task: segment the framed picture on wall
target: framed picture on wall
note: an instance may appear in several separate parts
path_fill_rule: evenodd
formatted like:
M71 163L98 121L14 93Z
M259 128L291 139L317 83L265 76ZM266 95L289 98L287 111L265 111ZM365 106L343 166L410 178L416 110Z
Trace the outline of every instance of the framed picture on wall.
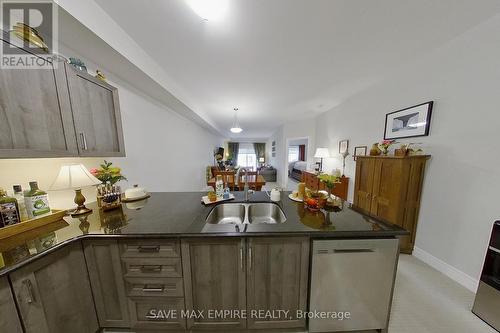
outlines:
M275 141L272 141L272 146L274 147L276 143Z
M343 141L339 141L339 154L343 154L348 151L349 145L349 140L341 140Z
M355 161L357 158L357 156L366 156L367 152L367 146L356 146L358 147L354 147L354 152L353 157Z
M276 153L274 151L272 154L272 157L276 157Z
M389 113L386 116L384 138L386 140L412 137L427 136L429 135L430 124L433 105L433 101L431 101Z

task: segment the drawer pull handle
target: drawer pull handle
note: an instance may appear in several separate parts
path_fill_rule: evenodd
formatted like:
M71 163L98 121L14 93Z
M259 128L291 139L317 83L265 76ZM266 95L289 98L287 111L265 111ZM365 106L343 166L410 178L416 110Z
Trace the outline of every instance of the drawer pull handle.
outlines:
M140 271L143 273L160 273L162 270L162 266L160 265L143 265L140 267Z
M376 252L372 249L336 249L335 248L334 253L340 253L338 254L347 253L367 253Z
M138 251L142 253L158 253L160 250L160 246L158 245L151 246L145 245L140 245L142 246L138 246Z
M145 285L142 289L143 292L163 292L165 288L165 286L163 285L155 286L151 286Z
M36 302L36 299L34 295L31 281L29 279L27 280L23 280L23 284L26 289L27 293L28 296L26 300L28 304L30 304Z

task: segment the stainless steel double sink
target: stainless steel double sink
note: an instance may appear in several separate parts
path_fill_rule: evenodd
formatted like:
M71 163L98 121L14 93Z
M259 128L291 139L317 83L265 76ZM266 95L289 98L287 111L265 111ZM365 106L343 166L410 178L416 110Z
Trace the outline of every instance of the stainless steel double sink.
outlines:
M226 203L224 204L220 204L214 207L206 218L206 223L211 224L277 224L286 222L286 217L280 206L274 203Z

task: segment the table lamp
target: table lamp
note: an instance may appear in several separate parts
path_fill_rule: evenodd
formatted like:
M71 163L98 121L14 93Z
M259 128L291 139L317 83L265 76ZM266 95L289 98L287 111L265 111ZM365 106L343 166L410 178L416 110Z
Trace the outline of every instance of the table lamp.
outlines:
M259 163L262 165L263 163L264 165L265 159L264 157L260 157L259 159Z
M70 212L71 216L77 216L93 211L85 206L85 198L81 192L82 188L93 186L100 184L101 182L95 177L81 164L71 164L62 166L54 182L50 188L52 190L60 190L75 189L75 197L74 201L77 205L77 207L74 211Z
M316 148L316 152L315 153L314 158L320 158L320 163L319 172L323 171L322 170L322 168L323 158L327 158L330 157L329 151L328 148Z

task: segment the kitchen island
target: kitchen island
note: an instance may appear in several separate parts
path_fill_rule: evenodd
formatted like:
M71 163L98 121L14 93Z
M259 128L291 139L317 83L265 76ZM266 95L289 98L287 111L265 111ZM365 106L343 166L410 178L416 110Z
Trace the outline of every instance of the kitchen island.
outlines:
M0 242L3 263L0 272L0 294L5 307L16 302L25 332L92 332L104 328L130 328L135 331L171 329L177 331L204 329L235 331L253 330L304 331L311 320L306 316L309 312L308 297L312 295L309 282L314 277L314 257L311 253L311 244L318 240L389 240L408 233L404 229L365 216L345 202L333 211L310 212L301 204L288 199L285 192L278 203L286 217L286 222L277 224L206 224L206 219L212 208L201 204L201 192L187 193L154 193L146 201L124 204L121 209L103 212L91 205L93 213L77 218L66 217L63 221ZM257 192L249 198L249 204L270 201L265 192ZM390 288L384 311L388 320L394 273L386 283ZM243 193L236 192L234 202L244 202ZM354 256L352 249L337 249L338 253L349 251L348 256ZM9 321L1 311L0 324ZM397 254L391 261L395 272ZM58 320L63 314L67 321ZM76 296L80 301L74 305Z

